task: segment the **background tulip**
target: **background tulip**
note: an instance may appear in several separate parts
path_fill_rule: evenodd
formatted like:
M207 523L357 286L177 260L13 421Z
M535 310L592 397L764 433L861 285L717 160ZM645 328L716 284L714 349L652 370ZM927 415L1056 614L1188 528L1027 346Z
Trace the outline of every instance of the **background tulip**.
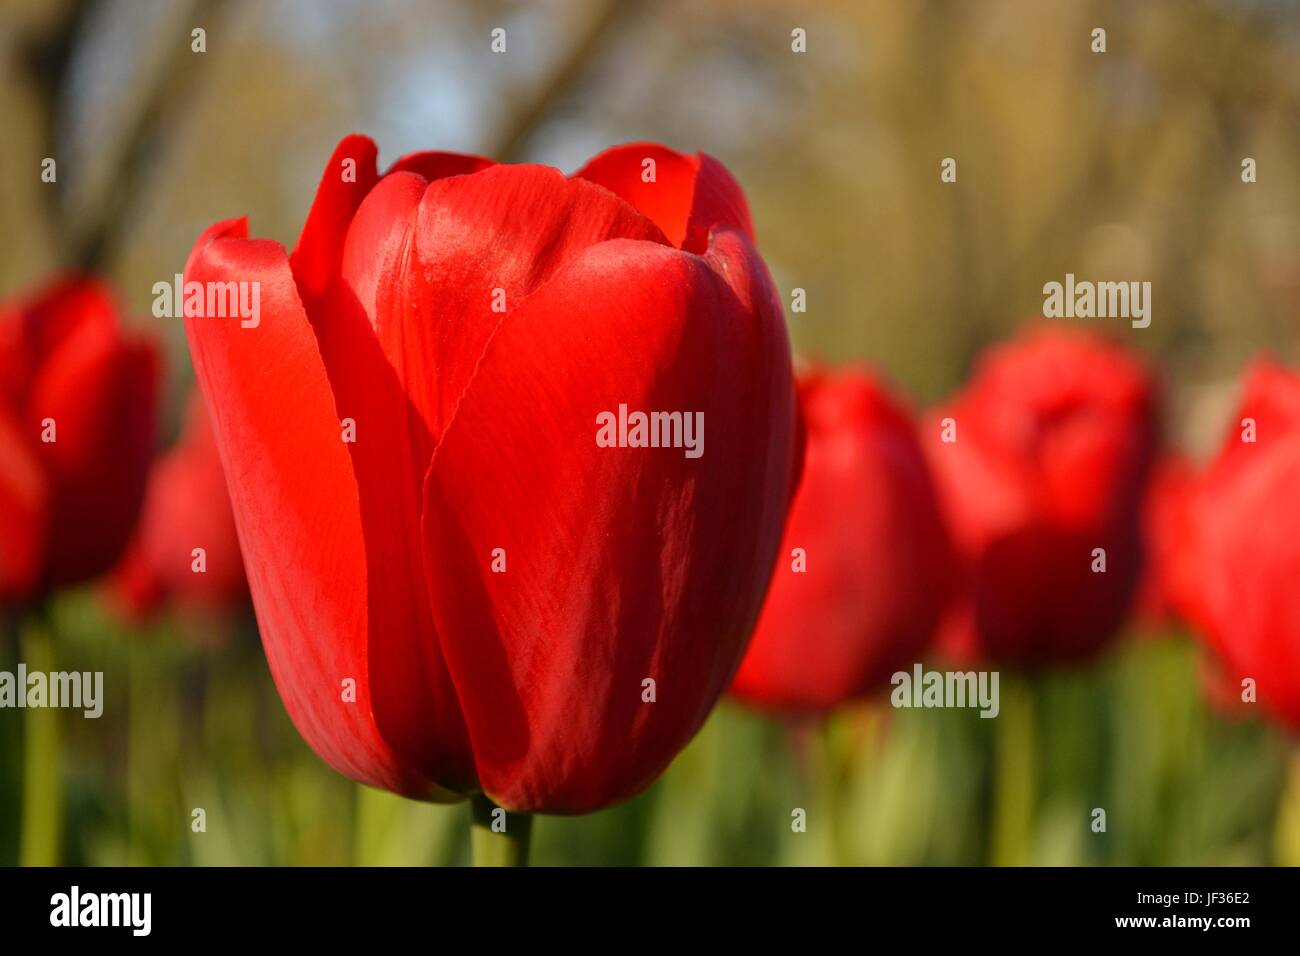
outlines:
M151 345L123 334L110 293L93 279L64 278L0 308L0 602L17 603L36 600L51 589L80 583L108 571L124 548L137 518L154 441L157 357Z
M217 611L235 606L246 600L248 592L224 475L206 409L198 393L193 393L188 404L183 431L177 444L156 462L150 474L137 533L111 578L112 599L128 613L141 618L154 612L167 600ZM202 548L202 566L197 570L195 550Z
M1240 697L1242 679L1253 679L1259 703L1293 729L1300 729L1300 595L1300 530L1295 502L1300 482L1300 375L1270 362L1257 362L1246 376L1241 403L1215 459L1194 485L1189 504L1191 530L1188 560L1196 584L1181 595L1184 609L1221 658L1225 680Z
M1118 347L1077 333L1042 328L988 353L967 387L934 416L927 438L958 548L965 560L968 596L950 630L952 649L959 654L977 653L992 660L1029 667L1086 658L1113 636L1124 620L1141 570L1140 508L1157 431L1155 389L1144 366ZM1098 550L1104 550L1105 572L1098 571Z
M219 223L198 240L186 268L186 281L260 281L262 316L256 329L223 319L186 317L191 348L224 462L263 640L276 683L300 732L328 762L356 779L414 796L447 797L482 790L512 811L582 812L625 799L649 784L693 735L733 675L765 593L791 489L795 403L787 338L779 302L755 249L745 199L720 163L638 144L609 151L572 179L542 166L501 166L473 157L429 152L405 157L379 177L372 141L354 135L336 148L292 257L274 242L246 238L244 221ZM597 416L622 404L634 409L703 412L708 439L703 458L689 458L678 448L601 448L595 443ZM638 186L644 158L658 162L654 187ZM344 681L355 681L355 704L339 693Z
M910 416L871 374L857 367L831 372L815 369L801 375L798 388L805 450L801 483L792 504L777 566L760 620L732 689L739 697L761 708L788 711L824 711L886 683L892 673L920 659L933 635L952 585L953 555L926 460Z

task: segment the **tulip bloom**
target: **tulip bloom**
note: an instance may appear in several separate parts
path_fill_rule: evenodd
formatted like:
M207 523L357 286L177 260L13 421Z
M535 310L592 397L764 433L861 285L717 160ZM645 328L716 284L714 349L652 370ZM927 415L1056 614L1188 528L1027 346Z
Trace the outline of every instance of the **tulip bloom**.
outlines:
M1195 586L1182 594L1184 610L1221 659L1226 678L1239 698L1244 678L1254 680L1258 701L1292 729L1300 729L1300 593L1300 514L1295 506L1300 482L1300 374L1260 361L1247 374L1241 406L1218 453L1203 476L1196 481L1190 499L1188 561L1195 574Z
M29 297L0 305L0 603L19 604L36 601L52 589L81 583L108 571L125 547L138 515L154 441L157 363L152 345L123 335L110 293L95 281L69 278L54 282Z
M862 369L847 369L832 374L815 370L800 377L798 392L806 439L802 479L791 508L778 564L757 628L732 689L742 699L763 709L798 712L823 712L888 682L890 675L920 659L935 632L952 584L953 556L933 482L911 417L878 382Z
M202 399L195 393L189 399L183 433L177 445L156 462L149 478L137 534L111 579L113 598L128 613L139 618L155 612L166 600L217 610L241 604L247 600L247 589L236 531L219 454Z
M936 415L927 439L958 549L966 564L968 594L944 637L957 656L977 655L996 662L1031 667L1079 660L1094 654L1115 633L1126 617L1141 569L1140 508L1157 433L1155 392L1145 367L1121 349L1080 334L1043 329L992 351L984 358L968 387Z
M738 665L768 584L791 492L795 418L791 362L780 303L753 242L749 213L739 186L716 160L638 144L607 151L570 179L552 169L443 153L409 155L378 176L373 142L353 135L338 145L292 256L271 240L248 239L245 220L218 223L201 236L186 265L186 283L259 282L260 321L186 315L190 344L228 479L253 599L273 676L297 728L322 758L355 779L411 796L441 799L482 791L512 811L584 812L625 799L648 785L696 732ZM702 414L708 438L700 458L673 446L670 416L653 418L656 442L636 426L604 448L597 430L622 408L665 416Z

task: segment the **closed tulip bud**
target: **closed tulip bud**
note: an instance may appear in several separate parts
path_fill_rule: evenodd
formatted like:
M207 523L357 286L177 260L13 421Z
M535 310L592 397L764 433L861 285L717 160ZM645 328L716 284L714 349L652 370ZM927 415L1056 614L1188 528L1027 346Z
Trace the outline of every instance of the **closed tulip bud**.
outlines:
M110 293L94 280L69 278L56 281L28 297L0 305L0 603L15 605L35 602L54 589L82 583L109 571L126 545L137 518L154 443L157 359L152 345L124 334Z
M965 570L966 595L945 634L953 653L1026 668L1082 660L1094 654L1117 633L1128 612L1141 570L1141 504L1157 434L1155 389L1145 367L1119 347L1081 335L1041 329L988 353L967 387L936 415L928 437L932 460Z
M773 711L821 713L887 684L892 673L921 659L933 637L953 582L954 558L932 479L911 417L872 375L857 368L834 372L810 371L800 376L798 391L805 436L802 478L790 510L778 563L757 630L732 687L735 694L750 704Z
M1180 596L1185 613L1218 655L1225 685L1240 698L1243 693L1293 729L1300 729L1300 591L1300 516L1295 503L1300 481L1300 375L1269 362L1259 362L1247 373L1241 405L1217 454L1191 491L1187 562L1192 583Z
M248 239L244 220L216 224L196 243L186 268L186 283L258 282L261 315L254 322L188 315L189 342L226 471L250 586L272 674L297 729L323 758L357 780L416 797L448 799L481 791L511 811L585 812L625 799L648 786L695 733L734 674L765 594L791 493L796 415L789 346L780 303L754 244L746 201L718 161L645 144L612 149L568 179L554 169L439 153L408 155L379 176L374 143L354 135L337 147L292 256L270 240ZM642 178L645 158L656 160L653 181Z

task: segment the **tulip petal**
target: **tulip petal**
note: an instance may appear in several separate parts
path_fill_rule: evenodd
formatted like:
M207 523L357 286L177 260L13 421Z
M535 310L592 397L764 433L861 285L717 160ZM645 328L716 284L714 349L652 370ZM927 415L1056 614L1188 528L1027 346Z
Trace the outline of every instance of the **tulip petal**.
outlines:
M316 196L290 260L291 266L300 288L300 294L310 305L327 290L337 275L348 227L358 207L377 182L377 146L369 137L354 134L344 138L338 145L323 172Z
M337 275L350 223L361 203L380 180L377 170L377 146L368 136L353 134L341 140L323 171L316 196L290 261L310 315L314 301L326 292ZM398 159L384 176L403 171L418 174L428 181L475 172L492 165L492 161L472 155L430 151L409 154Z
M451 176L471 174L496 164L493 160L474 155L439 151L423 151L408 154L399 158L385 173L385 178L395 173L403 171L417 173L429 182Z
M752 222L747 202L739 185L723 165L707 154L684 155L656 144L632 143L609 149L590 160L574 177L597 183L624 199L658 225L673 245L686 251L701 254L707 250L710 231L717 226L729 226L740 230L752 241L754 237ZM648 160L654 160L654 178L648 182Z
M627 798L649 784L697 730L739 663L768 582L790 493L794 408L788 342L779 305L758 256L743 235L724 229L707 258L690 256L653 243L614 240L588 248L504 319L436 452L425 485L424 541L435 623L465 711L483 789L509 809L579 812ZM597 414L631 409L704 414L703 456L690 459L682 447L634 448L597 446ZM492 571L494 551L506 562L504 574ZM655 680L655 703L647 702L647 679Z
M228 319L190 317L185 320L191 349L230 487L239 537L270 668L291 717L306 740L332 766L355 779L414 797L445 796L426 776L410 765L381 734L372 711L380 689L372 684L368 659L368 563L357 487L347 446L340 440L338 414L317 343L282 248L272 241L246 239L246 222L239 220L215 224L197 243L186 268L186 281L259 281L262 310L259 325L248 329ZM348 699L349 680L355 682L355 703Z
M434 181L425 189L409 232L400 235L403 256L379 256L369 263L370 277L364 273L368 262L362 257L347 276L353 288L380 287L392 292L375 303L372 319L382 347L421 418L421 427L435 443L449 422L487 344L506 312L517 308L543 282L585 248L611 238L629 238L663 242L660 230L625 204L586 183L568 181L549 167L520 165L490 167L467 179ZM408 186L404 186L392 194L398 203L409 203ZM356 228L370 237L369 215ZM386 197L376 197L376 206L388 202Z
M381 348L373 326L375 316L403 298L403 289L386 281L404 271L416 210L428 183L415 172L397 172L383 178L363 203L351 225L345 246L340 281L326 302L318 304L315 324L340 415L354 420L358 439L348 445L359 492L366 549L373 566L385 569L369 581L371 679L375 687L375 719L386 739L409 759L449 786L468 789L476 785L469 743L455 690L442 658L428 603L418 529L422 503L421 482L433 450L433 441Z
M351 446L369 554L382 557L386 574L371 582L371 679L387 689L376 705L376 720L392 745L422 763L435 758L426 752L453 739L463 744L462 761L469 760L468 741L452 684L441 657L428 604L419 536L410 532L420 524L423 479L436 442L502 313L492 311L493 288L503 288L506 304L518 302L577 249L612 236L661 239L657 229L616 198L587 184L573 185L544 167L493 167L466 181L428 183L416 172L398 171L384 178L360 206L350 226L343 255L341 284L330 297L328 318L318 305L315 320L338 405L354 415L366 438ZM456 728L433 739L429 726Z

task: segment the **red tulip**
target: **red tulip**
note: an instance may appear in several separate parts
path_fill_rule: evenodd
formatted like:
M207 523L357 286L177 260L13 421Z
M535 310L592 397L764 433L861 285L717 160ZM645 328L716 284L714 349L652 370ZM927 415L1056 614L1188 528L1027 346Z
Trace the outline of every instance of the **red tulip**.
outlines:
M1258 701L1292 728L1300 729L1300 515L1296 507L1300 478L1300 374L1260 361L1247 374L1241 406L1216 457L1194 487L1189 504L1191 536L1187 547L1196 585L1183 593L1184 610L1221 658L1226 678L1241 693L1241 680L1253 679Z
M150 475L137 533L112 578L112 591L117 603L134 616L147 616L168 600L216 611L238 605L248 598L237 536L222 467L206 409L197 393L190 397L183 434L177 445L157 461Z
M792 371L780 304L754 245L744 195L718 162L639 144L611 150L570 179L549 168L439 153L406 156L379 177L372 141L354 135L336 148L292 257L273 241L247 238L243 219L210 227L190 254L187 282L260 282L260 322L188 316L191 348L227 473L252 593L273 677L300 732L324 759L353 778L412 796L445 798L481 790L511 810L579 813L627 798L649 784L693 735L731 679L762 604L790 495L795 423ZM599 427L621 409L702 414L708 433L700 458L685 447L601 447Z
M153 447L157 361L149 344L125 336L118 323L116 308L107 290L92 280L63 279L27 298L0 305L0 603L19 603L36 600L53 588L78 584L106 572L118 558L135 524Z
M864 370L849 369L836 373L810 372L799 379L799 399L806 437L802 480L792 504L777 568L756 630L732 689L739 697L760 707L783 711L823 712L886 683L892 673L920 659L934 634L952 583L953 556L936 493L913 422L906 411Z
M1140 505L1156 435L1154 387L1144 367L1121 349L1077 333L1043 329L990 352L965 390L936 415L927 439L959 551L966 562L968 596L947 638L954 652L1027 667L1079 660L1095 653L1124 622L1141 568Z

